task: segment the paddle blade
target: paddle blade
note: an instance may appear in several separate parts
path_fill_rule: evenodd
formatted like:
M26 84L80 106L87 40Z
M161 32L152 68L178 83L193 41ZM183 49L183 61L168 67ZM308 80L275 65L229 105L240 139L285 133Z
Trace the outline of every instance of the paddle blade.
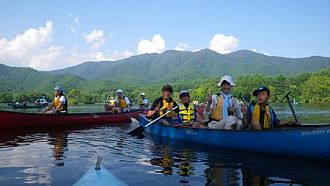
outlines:
M140 126L138 127L133 129L126 134L134 136L140 135L142 135L140 134L144 131L144 127Z

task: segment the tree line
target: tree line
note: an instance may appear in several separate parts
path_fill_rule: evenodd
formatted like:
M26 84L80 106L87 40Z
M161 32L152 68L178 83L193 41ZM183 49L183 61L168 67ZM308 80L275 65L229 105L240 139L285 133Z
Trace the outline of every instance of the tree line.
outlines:
M286 101L283 97L286 92L291 91L291 97L301 103L325 103L330 102L330 68L314 73L304 73L296 75L280 75L276 76L254 75L246 75L234 77L236 86L233 89L233 95L237 97L245 96L253 98L252 93L259 85L267 86L271 92L271 101L275 103L285 102ZM66 91L66 95L70 104L84 104L105 103L105 101L111 97L115 97L115 91L119 88L123 89L126 96L129 97L132 102L137 102L141 92L145 93L150 101L155 99L161 95L161 88L166 83L157 83L149 85L138 85L123 83L113 83L110 89L106 83L102 82L93 82L93 85L88 84L81 88L75 88L65 87ZM205 98L208 93L219 93L219 87L216 87L220 77L216 77L212 78L194 80L188 79L189 80L184 79L173 82L167 82L166 84L172 85L174 90L173 97L177 99L181 90L188 90L191 95L191 99L201 102L205 101ZM44 93L36 92L8 92L0 93L0 102L10 102L14 101L23 102L32 102L35 100L44 96L50 101L53 97L52 89Z

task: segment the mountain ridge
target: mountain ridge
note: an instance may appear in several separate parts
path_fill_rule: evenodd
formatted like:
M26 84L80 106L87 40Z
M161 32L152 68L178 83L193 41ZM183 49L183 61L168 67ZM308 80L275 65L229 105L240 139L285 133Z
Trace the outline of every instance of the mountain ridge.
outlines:
M236 76L252 74L271 75L280 75L278 74L292 75L305 72L315 72L325 68L330 68L330 57L315 56L300 58L293 58L273 56L269 56L251 51L247 50L241 50L226 54L220 54L214 51L207 49L196 51L197 52L168 50L160 54L156 53L150 54L143 54L116 61L88 61L78 65L58 70L48 71L39 71L26 67L9 67L0 63L0 81L3 83L0 86L0 91L4 91L25 90L24 85L30 86L34 88L44 90L56 83L69 84L73 87L77 87L84 83L92 81L99 81L140 84L167 83L179 81L194 81L206 78L220 77L225 74L229 74L235 77ZM41 84L39 88L38 83Z

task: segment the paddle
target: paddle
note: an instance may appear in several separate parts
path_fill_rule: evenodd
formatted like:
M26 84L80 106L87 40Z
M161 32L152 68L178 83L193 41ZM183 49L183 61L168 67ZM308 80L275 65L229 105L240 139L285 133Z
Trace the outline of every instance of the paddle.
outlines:
M148 127L149 126L162 118L168 114L172 111L173 111L179 107L177 106L173 108L172 109L167 111L167 112L155 119L144 126L141 126L141 125L138 127L134 129L127 133L130 135L136 135L142 132L143 132L144 128Z
M238 98L241 99L242 103L246 106L247 109L249 105L249 103L251 101L247 101L246 96L247 98L247 94L243 96L242 95L240 92Z
M108 106L107 102L108 104L109 97L111 92L109 90L109 92L106 99L104 106L104 111L107 111L107 106Z
M298 123L298 120L295 113L294 109L293 109L289 95L291 92L292 91L290 91L286 93L284 97L285 98L286 98L288 102L292 113L294 118L295 122Z

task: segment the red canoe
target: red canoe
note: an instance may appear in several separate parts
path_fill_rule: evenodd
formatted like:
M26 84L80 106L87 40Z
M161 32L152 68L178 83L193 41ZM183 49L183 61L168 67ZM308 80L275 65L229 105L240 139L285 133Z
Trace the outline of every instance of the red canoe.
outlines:
M29 113L25 113L6 111L0 111L0 129L11 128L34 128L36 127L41 128L45 127L46 128L62 126L62 127L69 126L85 126L101 124L109 124L118 123L131 122L131 117L135 118L140 114L136 111L128 113L114 114L108 112L94 113L82 113L62 114L64 115L58 114L47 114Z

